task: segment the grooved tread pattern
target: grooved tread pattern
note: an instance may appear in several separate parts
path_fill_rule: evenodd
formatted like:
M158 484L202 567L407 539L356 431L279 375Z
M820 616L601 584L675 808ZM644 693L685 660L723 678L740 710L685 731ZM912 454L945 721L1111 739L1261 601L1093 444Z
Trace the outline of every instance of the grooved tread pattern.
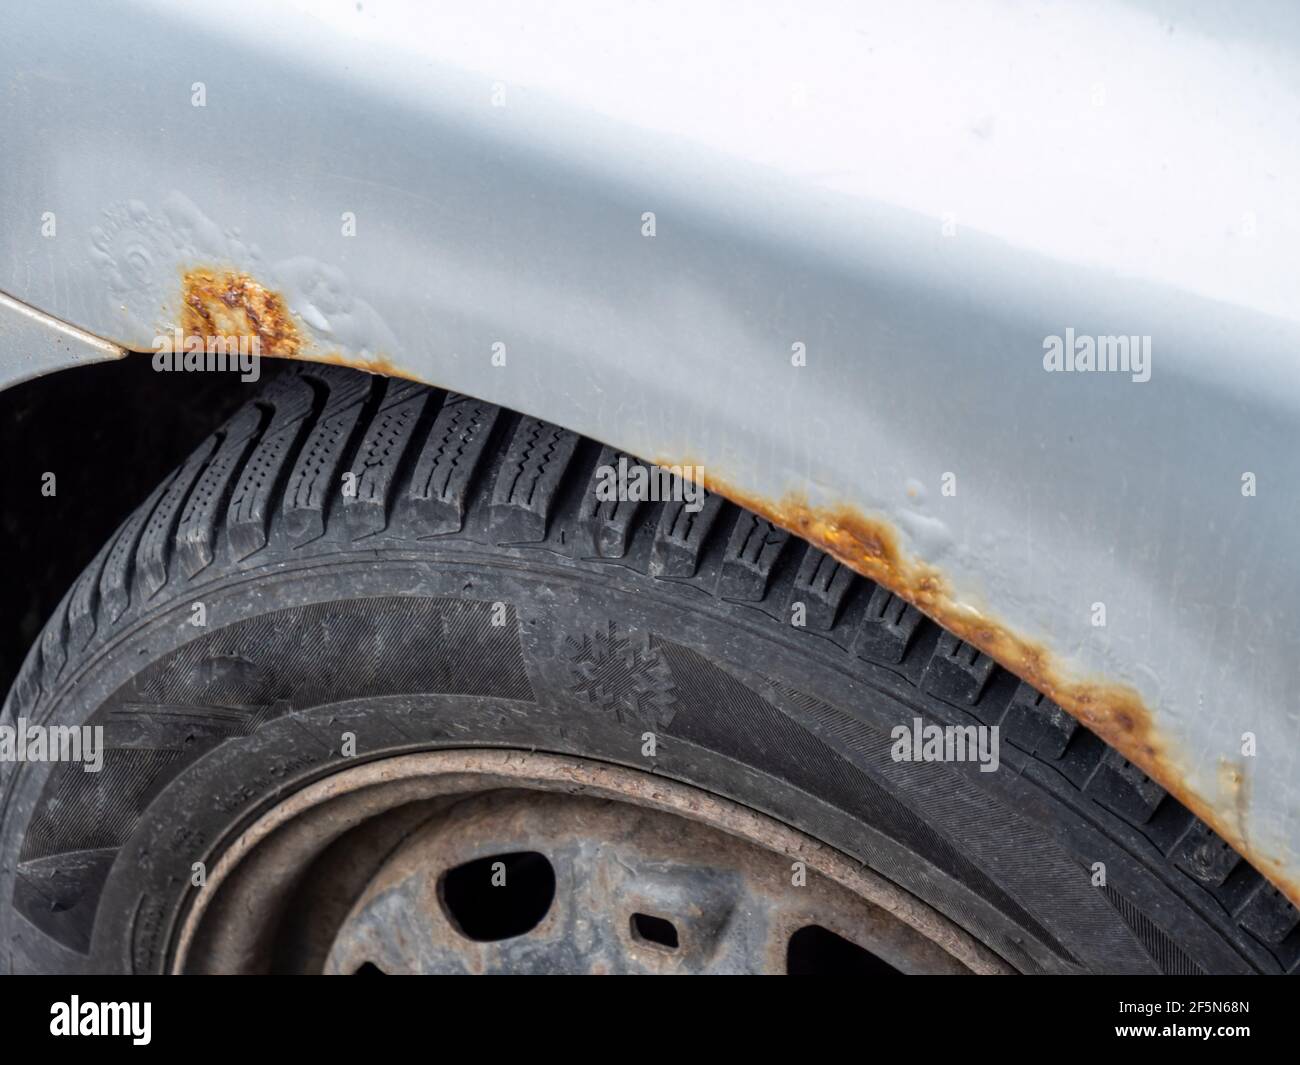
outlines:
M520 422L509 444L494 487L492 501L498 527L507 542L537 542L545 538L550 510L562 477L577 448L579 439L576 435L535 418L524 418Z
M462 528L474 477L501 412L495 405L457 394L450 394L446 398L425 441L411 479L408 495L420 537L457 532Z
M344 495L344 507L353 539L384 530L387 523L390 499L404 456L412 441L420 418L431 397L429 389L409 381L392 381L364 434L352 471L356 481Z
M326 367L312 367L311 374L329 392L324 407L311 428L290 474L282 505L288 538L296 546L324 536L327 500L339 489L339 477L352 439L362 418L364 407L375 387L374 379Z

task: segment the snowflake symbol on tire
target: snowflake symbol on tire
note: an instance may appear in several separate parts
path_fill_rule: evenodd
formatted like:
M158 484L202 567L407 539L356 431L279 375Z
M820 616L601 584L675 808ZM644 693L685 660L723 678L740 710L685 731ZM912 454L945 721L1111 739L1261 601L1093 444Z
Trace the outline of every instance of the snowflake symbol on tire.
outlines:
M676 696L671 669L649 635L644 633L622 633L611 620L604 631L583 635L580 640L566 636L564 647L565 658L569 661L575 682L567 688L570 693L615 715L620 723L631 721L650 726L665 727L675 715Z

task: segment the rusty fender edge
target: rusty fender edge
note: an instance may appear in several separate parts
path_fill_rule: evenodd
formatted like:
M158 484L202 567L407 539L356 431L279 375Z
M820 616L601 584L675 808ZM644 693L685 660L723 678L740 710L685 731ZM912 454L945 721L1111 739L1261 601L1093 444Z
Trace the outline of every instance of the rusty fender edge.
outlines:
M1058 704L1153 779L1213 829L1293 902L1300 906L1300 884L1287 877L1282 860L1252 848L1241 830L1239 811L1222 812L1189 787L1173 754L1173 746L1161 733L1139 693L1126 685L1071 675L1048 648L1018 634L995 619L957 603L943 574L931 564L908 557L899 545L899 535L888 522L864 515L849 505L814 507L796 493L775 502L748 492L714 476L704 476L705 487L802 538L860 574L890 590ZM1244 802L1242 772L1225 763L1219 773L1229 792ZM655 464L687 470L710 468L701 459L657 459Z
M1300 883L1288 878L1283 861L1252 848L1242 830L1241 810L1221 811L1188 786L1168 738L1163 736L1139 693L1127 685L1071 675L1048 648L1017 633L995 619L961 605L951 593L949 582L938 569L903 552L897 531L885 520L868 516L847 505L814 507L795 493L774 502L714 476L704 476L704 487L754 512L821 549L841 563L890 590L1058 704L1153 779L1211 827L1294 903L1300 906ZM337 365L442 387L398 366L384 355L362 360L319 350L305 338L283 297L239 270L198 266L183 273L181 327L186 337L258 338L262 355ZM1225 763L1219 776L1239 805L1246 800L1241 770ZM653 463L686 471L713 468L700 458L657 457Z

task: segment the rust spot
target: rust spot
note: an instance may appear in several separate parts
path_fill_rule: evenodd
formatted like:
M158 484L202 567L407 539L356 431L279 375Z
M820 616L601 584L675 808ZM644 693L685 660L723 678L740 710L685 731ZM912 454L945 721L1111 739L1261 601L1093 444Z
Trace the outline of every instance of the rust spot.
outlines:
M372 373L418 381L422 380L380 354L370 360L351 358L336 352L320 352L313 349L304 335L281 293L266 287L245 273L231 269L197 267L184 272L182 279L181 331L185 337L197 336L205 340L223 338L228 346L257 338L260 355L339 365Z
M299 356L304 346L299 329L280 294L263 286L246 274L234 271L197 268L183 274L183 290L181 327L185 337L224 338L228 345L257 339L259 354L293 358Z
M1019 635L1001 623L957 602L944 575L930 564L906 556L895 529L882 519L868 517L848 506L814 507L795 493L774 501L748 493L709 475L704 487L800 536L859 573L884 586L1048 696L1160 784L1212 828L1296 904L1300 906L1300 882L1289 878L1283 860L1253 850L1244 830L1247 796L1240 768L1220 772L1220 783L1231 808L1223 809L1189 789L1170 744L1162 735L1140 694L1128 685L1071 676L1046 646ZM658 465L708 469L708 465L697 459L657 459Z

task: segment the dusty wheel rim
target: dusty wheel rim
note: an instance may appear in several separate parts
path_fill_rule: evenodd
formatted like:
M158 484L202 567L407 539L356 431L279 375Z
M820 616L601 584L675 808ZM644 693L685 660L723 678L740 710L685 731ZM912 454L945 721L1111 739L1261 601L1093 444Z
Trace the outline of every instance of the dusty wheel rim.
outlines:
M769 817L692 787L632 769L568 757L498 750L458 750L403 755L362 764L333 774L287 797L224 846L194 894L173 946L173 971L208 972L324 971L334 973L477 972L765 972L845 970L863 972L1009 972L1008 966L946 917L847 857Z

